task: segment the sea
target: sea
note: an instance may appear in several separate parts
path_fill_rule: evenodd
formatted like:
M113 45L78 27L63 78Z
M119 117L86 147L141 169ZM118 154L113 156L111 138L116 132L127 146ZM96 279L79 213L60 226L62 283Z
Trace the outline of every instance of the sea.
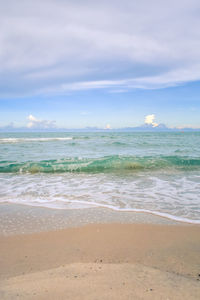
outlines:
M0 133L0 203L10 203L44 207L56 209L83 209L93 207L102 207L123 212L124 211L145 212L184 222L200 224L200 132L112 132L108 130L103 132L95 132L11 133Z

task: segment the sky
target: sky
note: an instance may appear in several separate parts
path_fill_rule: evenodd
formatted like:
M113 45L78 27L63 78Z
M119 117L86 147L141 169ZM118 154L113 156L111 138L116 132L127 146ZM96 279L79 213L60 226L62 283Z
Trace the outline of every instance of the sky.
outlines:
M0 127L8 125L16 127L26 126L28 128L82 128L86 127L117 128L138 126L150 120L155 128L159 123L163 123L170 127L185 127L200 128L200 0L142 0L138 1L130 0L100 0L72 0L45 0L41 1L35 0L0 0Z

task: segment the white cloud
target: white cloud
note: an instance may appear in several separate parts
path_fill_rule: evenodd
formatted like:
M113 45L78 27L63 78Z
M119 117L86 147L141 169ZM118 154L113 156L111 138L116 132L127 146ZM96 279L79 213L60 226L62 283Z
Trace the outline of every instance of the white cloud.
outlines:
M200 20L199 16L200 2L196 0L171 0L167 1L155 0L146 0L136 1L124 0L122 4L119 0L101 1L90 0L82 1L56 0L36 1L24 0L16 1L8 0L1 3L0 20L1 31L0 36L0 81L4 89L4 93L25 94L42 93L46 91L63 92L68 90L75 91L79 89L125 88L161 88L195 80L200 80Z
M111 127L110 124L107 124L105 128L106 129L108 130L112 128Z
M40 120L33 116L34 115L29 115L27 118L29 122L28 121L27 127L30 128L46 129L51 128L55 128L55 121L44 120Z
M155 116L156 115L153 114L145 116L145 124L150 125L154 126L152 127L157 127L159 124L155 122L154 123L155 117Z
M126 78L122 80L110 80L88 81L82 81L63 84L55 86L40 90L40 93L44 94L49 93L63 93L73 91L83 90L98 89L111 89L109 92L112 93L127 92L127 89L157 89L176 86L188 82L193 81L200 80L200 64L196 64L198 65L191 66L190 70L186 70L182 68L172 71L164 73L159 75L134 78ZM112 90L112 89L118 87L122 89Z

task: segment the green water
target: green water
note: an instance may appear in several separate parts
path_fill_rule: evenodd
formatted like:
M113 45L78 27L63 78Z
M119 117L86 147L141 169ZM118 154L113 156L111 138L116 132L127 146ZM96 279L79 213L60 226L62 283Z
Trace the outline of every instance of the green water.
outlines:
M173 218L188 219L193 222L200 222L200 132L175 133L169 132L119 133L106 132L90 133L57 133L0 133L0 202L22 203L29 205L38 205L63 209L97 206L103 206L121 210L144 210L166 215Z

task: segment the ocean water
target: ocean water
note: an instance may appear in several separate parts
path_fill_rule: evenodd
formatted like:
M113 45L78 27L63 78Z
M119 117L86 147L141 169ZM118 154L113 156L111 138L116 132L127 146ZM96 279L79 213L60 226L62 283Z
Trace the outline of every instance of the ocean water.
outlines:
M200 224L200 132L175 133L145 132L114 133L108 132L79 133L75 132L67 133L0 133L0 203L15 203L61 209L70 209L94 207L107 207L115 210L147 212L182 221Z

